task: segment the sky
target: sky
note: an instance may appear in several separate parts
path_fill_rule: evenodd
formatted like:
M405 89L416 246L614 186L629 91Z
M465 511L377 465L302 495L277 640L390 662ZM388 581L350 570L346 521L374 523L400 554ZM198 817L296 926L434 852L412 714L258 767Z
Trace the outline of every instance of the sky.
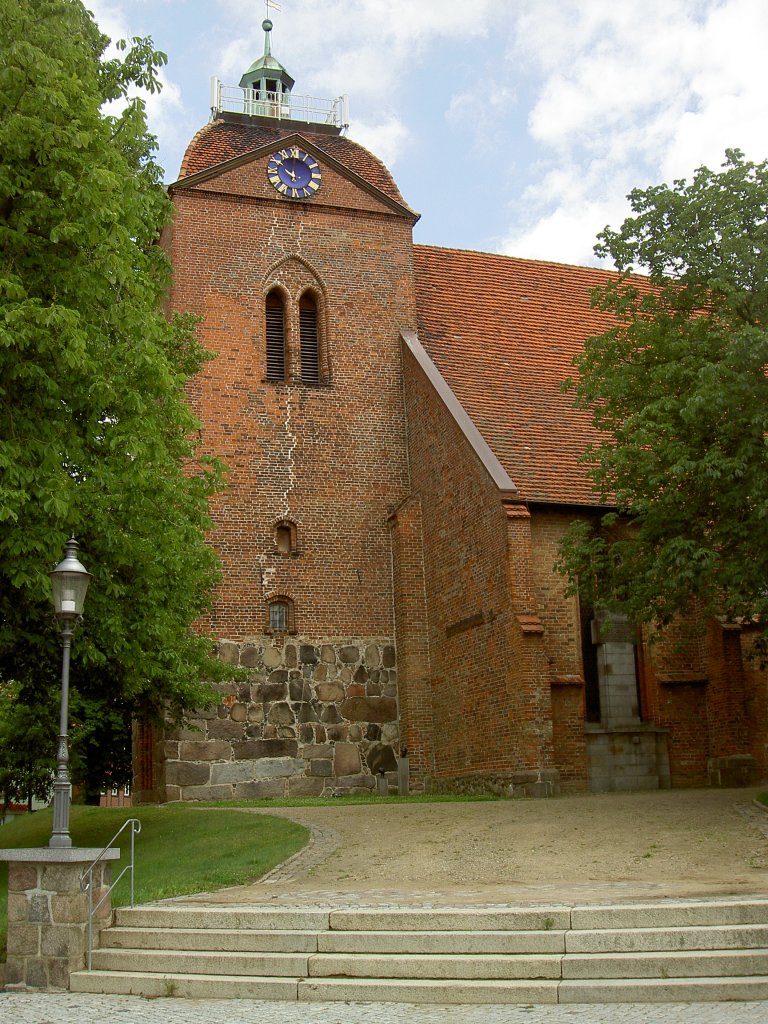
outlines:
M598 233L607 225L617 229L630 211L625 195L632 189L690 177L697 166L720 167L727 148L739 148L754 162L768 158L768 0L283 0L270 6L272 51L296 81L293 93L332 98L349 95L350 136L386 162L408 204L422 215L414 231L415 242L583 265L598 264L592 250ZM161 94L147 97L149 127L157 137L167 183L176 180L186 144L210 116L210 77L233 86L264 47L265 0L84 0L104 32L114 39L148 35L168 57Z

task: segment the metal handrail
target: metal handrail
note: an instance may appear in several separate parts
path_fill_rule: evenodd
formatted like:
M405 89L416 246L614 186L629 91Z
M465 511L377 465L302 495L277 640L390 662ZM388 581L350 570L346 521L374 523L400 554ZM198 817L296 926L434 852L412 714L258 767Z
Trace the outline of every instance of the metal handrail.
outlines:
M95 914L104 902L111 894L115 887L127 872L130 872L130 906L134 907L134 856L135 848L134 839L135 835L141 832L141 821L135 817L126 820L119 830L101 852L91 865L82 872L80 880L80 890L88 894L88 929L87 970L92 970L93 934L93 919ZM93 903L93 872L96 867L103 859L105 854L113 845L121 834L130 825L130 861L117 876L94 907Z
M339 128L347 128L349 123L348 99L346 95L331 99L277 92L265 92L259 89L225 85L215 75L211 80L211 108L214 116L225 111L248 114L258 114L281 120L300 120L305 122L331 124Z

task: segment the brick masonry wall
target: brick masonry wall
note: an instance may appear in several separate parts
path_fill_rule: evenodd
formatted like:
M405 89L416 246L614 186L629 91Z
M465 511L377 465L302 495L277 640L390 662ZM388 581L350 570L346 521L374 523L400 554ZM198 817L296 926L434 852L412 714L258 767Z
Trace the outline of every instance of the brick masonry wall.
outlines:
M492 789L532 771L552 771L551 744L551 713L547 696L543 715L536 710L542 687L538 672L539 636L524 636L514 609L512 554L507 541L508 518L498 489L435 393L410 351L403 354L413 491L420 497L429 636L434 758L433 788L445 788L446 780L453 780L451 788L461 787L460 779L485 778Z
M222 458L229 468L228 489L213 504L216 525L210 538L223 560L225 577L211 617L203 625L213 636L244 640L264 634L267 599L282 594L295 601L296 629L310 635L393 635L388 513L406 496L407 474L398 333L413 317L411 222L378 204L378 209L358 209L372 200L338 175L329 175L315 201L295 202L278 198L266 181L266 157L194 189L175 192L176 217L167 244L175 267L170 307L200 314L199 340L216 355L189 389L191 401L202 422L203 450ZM315 386L299 383L297 305L301 291L309 286L320 297L324 356L331 382ZM264 296L275 285L287 296L289 382L266 383ZM298 548L291 558L277 551L274 524L283 517L296 523Z
M411 496L390 516L393 556L394 608L398 653L401 747L408 752L411 790L423 790L429 777L434 774L434 723L431 693L431 673L427 600L425 581L421 502L417 496Z
M754 758L758 774L764 780L768 774L768 673L761 665L761 660L753 648L757 632L747 627L742 635L744 680L745 684L745 707L749 733L748 744L748 752Z
M533 506L531 518L531 528L533 555L533 576L537 602L540 616L546 627L546 646L550 674L553 679L573 683L583 679L578 601L575 596L566 597L567 580L552 568L557 558L562 537L573 519L572 514Z
M560 783L562 791L582 791L589 787L585 729L585 696L581 649L578 599L565 595L566 581L553 568L563 534L572 520L572 516L564 512L534 507L531 518L533 580L540 617L545 629L545 644L551 690L554 764L560 774Z
M710 621L706 632L707 650L709 669L706 693L707 703L707 716L710 740L710 756L719 757L735 753L746 753L749 746L749 732L746 714L745 691L745 679L741 646L741 629L737 627L723 627L719 622Z

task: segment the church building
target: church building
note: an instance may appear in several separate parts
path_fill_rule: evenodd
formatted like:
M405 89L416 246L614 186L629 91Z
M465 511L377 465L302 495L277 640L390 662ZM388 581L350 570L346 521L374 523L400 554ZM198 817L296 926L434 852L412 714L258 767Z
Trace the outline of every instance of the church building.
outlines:
M590 291L609 277L601 270L412 243L417 215L382 162L346 135L346 101L309 101L293 95L293 79L270 52L271 22L265 20L265 52L232 88L213 82L212 118L192 139L171 192L176 217L162 239L174 266L168 308L200 315L199 340L215 355L188 390L201 425L202 448L228 465L227 489L214 500L211 542L221 557L225 576L208 622L199 624L218 642L218 658L240 669L214 709L193 714L188 727L145 738L135 780L139 799L181 800L345 794L372 790L489 792L540 797L564 791L748 784L766 775L768 749L768 683L748 654L750 629L714 620L682 647L671 634L649 646L647 633L580 603L553 568L560 539L571 520L599 517L601 509L578 460L594 434L590 419L559 389L586 337L608 327L607 315L590 307Z

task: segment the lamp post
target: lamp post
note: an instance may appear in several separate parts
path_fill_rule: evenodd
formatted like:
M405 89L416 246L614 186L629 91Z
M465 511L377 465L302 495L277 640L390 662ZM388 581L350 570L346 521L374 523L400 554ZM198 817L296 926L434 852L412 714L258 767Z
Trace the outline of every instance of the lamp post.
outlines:
M62 638L62 672L60 718L56 776L54 782L53 827L49 847L72 847L72 842L69 832L69 814L71 787L68 765L68 707L69 669L71 641L77 623L81 617L86 593L91 577L77 558L78 545L73 536L66 544L65 558L50 573L54 607Z

